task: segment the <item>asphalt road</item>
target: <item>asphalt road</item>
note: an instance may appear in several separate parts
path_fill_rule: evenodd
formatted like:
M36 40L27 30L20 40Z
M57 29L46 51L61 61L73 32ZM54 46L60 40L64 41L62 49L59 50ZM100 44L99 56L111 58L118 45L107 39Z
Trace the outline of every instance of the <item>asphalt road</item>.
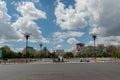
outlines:
M120 80L120 63L71 63L63 64L65 63L61 64L42 64L37 63L33 64L5 64L7 65L0 64L0 80Z

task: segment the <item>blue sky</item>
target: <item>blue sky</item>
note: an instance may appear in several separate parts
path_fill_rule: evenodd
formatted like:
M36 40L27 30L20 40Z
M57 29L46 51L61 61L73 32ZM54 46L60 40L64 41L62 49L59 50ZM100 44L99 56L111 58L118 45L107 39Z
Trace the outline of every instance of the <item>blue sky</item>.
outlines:
M43 43L43 47L47 47L50 51L52 51L56 49L64 49L67 51L73 50L75 48L75 44L81 42L79 43L84 43L86 46L91 45L93 45L93 40L90 34L93 33L97 33L98 35L96 42L96 44L115 45L119 45L120 41L120 35L119 31L120 27L117 25L120 25L120 19L117 17L120 17L119 15L120 11L118 10L120 7L118 3L120 2L119 0L111 1L113 0L105 0L107 1L101 0L11 0L0 0L0 25L1 23L0 30L0 46L8 45L9 46L15 51L21 51L25 46L25 39L22 33L23 33L27 32L32 34L30 38L29 39L29 46L33 47L38 50L40 49L39 43Z

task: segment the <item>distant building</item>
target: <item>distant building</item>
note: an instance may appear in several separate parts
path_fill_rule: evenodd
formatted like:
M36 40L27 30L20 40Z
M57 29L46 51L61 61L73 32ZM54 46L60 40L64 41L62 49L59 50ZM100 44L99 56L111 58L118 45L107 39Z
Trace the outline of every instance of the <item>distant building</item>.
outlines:
M27 49L27 53L32 54L36 54L36 50L32 47L28 46ZM24 54L26 54L26 48L24 48L22 52Z
M75 48L76 54L78 53L81 53L83 49L84 45L83 43L77 43L76 46L76 50Z
M112 53L116 51L117 49L115 46L111 45L112 46L108 46L106 50L108 54L109 53Z
M78 53L83 54L91 54L96 53L97 54L98 53L105 52L111 55L112 54L117 51L118 53L120 50L120 45L115 46L115 45L104 46L104 44L98 44L98 45L94 47L95 46L83 46L85 45L81 43L77 43L75 47L76 48L71 51L72 53L73 51L74 55L80 54Z
M104 44L98 44L95 50L97 51L95 52L105 52L106 50L105 51L106 47L105 49Z
M82 53L86 53L89 54L94 53L94 46L86 46L88 47L84 47Z
M58 51L57 49L55 54L59 56L62 56L64 54L64 50L63 49L59 49Z
M120 52L120 45L117 45L116 47L116 51Z
M43 50L40 51L40 53L50 54L49 53L51 52L46 48L48 47L44 47Z
M37 50L37 54L44 54L46 56L44 57L49 57L49 56L51 52L46 48L48 47L42 47L44 48L38 51Z

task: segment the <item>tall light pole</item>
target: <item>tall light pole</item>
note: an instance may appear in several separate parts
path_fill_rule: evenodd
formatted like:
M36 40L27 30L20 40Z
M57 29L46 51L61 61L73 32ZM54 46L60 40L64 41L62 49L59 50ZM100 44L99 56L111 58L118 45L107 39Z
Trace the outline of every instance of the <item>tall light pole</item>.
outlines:
M97 35L96 33L93 33L91 34L94 41L94 54L95 60L96 62L96 58L95 47L95 42Z
M42 43L40 43L40 47L42 52L42 46L44 45ZM41 53L43 53L41 52Z
M42 49L43 44L41 42L40 45L41 51Z
M25 38L26 38L26 64L28 62L27 59L28 55L27 57L27 53L28 41L29 36L30 38L31 33L23 33Z

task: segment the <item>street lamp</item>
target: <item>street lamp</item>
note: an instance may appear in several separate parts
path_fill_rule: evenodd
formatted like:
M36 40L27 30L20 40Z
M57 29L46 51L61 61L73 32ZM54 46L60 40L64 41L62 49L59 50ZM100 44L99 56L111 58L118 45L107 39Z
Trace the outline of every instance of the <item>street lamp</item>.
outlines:
M41 43L39 44L41 49L40 54L44 53L42 52L42 48L43 44Z
M40 47L42 52L42 48L43 44L41 42Z
M56 53L55 55L55 49L52 54L53 63L54 62L56 55L55 57Z
M23 33L25 38L26 38L26 64L28 62L27 59L28 55L27 57L27 53L28 41L29 36L30 38L31 33Z
M94 41L94 52L95 60L96 62L96 58L95 47L95 42L97 35L96 33L91 33L92 37Z

